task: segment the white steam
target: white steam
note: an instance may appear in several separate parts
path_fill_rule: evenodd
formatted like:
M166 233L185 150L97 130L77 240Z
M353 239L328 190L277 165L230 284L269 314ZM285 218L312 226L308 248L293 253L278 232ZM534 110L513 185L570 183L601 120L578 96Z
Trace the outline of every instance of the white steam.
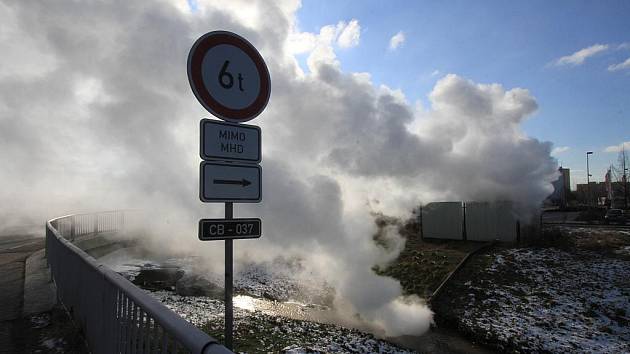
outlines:
M39 220L71 212L142 207L155 213L147 225L161 247L206 255L209 263L221 265L222 244L196 240L196 223L199 217L222 217L222 205L203 205L198 199L198 120L208 116L192 95L186 76L186 58L193 41L205 32L221 29L233 31L249 39L260 50L269 67L272 79L272 98L266 111L253 122L263 130L263 204L235 206L236 217L262 216L264 235L260 240L236 242L236 258L271 258L280 254L301 256L336 288L339 302L349 303L364 318L384 327L388 335L418 334L427 328L432 312L413 298L402 298L399 282L373 274L371 267L395 258L402 244L388 252L371 242L376 231L371 210L404 217L417 204L434 200L509 199L534 206L548 194L557 163L550 156L551 144L528 138L519 126L537 107L535 99L524 88L507 90L497 84L477 84L455 75L444 76L429 95L431 107L417 113L399 90L373 86L368 73L342 73L333 45L359 51L359 21L342 22L345 28L326 38L326 26L319 34L300 32L296 26L297 1L227 1L199 2L193 13L185 1L121 2L57 2L9 1L0 3L0 49L0 143L1 221L6 225L27 216ZM293 53L309 52L307 73L301 70Z

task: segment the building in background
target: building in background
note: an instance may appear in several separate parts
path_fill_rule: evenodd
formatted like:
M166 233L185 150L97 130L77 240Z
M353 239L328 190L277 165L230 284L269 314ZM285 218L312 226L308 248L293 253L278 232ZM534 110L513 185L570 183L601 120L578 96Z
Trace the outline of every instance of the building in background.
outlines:
M561 208L565 208L567 207L571 191L570 190L570 169L561 167L558 170L560 173L557 180L555 180L552 184L554 188L554 192L549 196L545 202L546 205L550 205L557 206Z
M623 173L622 175L616 174L613 166L606 172L605 179L607 194L607 205L611 208L621 208L628 209L628 198L629 194L628 187L627 174Z
M621 177L621 181L613 181L611 169L609 169L605 177L605 182L607 197L606 205L612 208L627 208L628 203L627 200L628 191L627 190L627 183L625 174Z
M606 206L618 208L623 207L624 185L622 182L612 182L608 180L604 182L590 182L590 204L589 201L589 187L585 184L577 184L577 199L580 204L596 206Z

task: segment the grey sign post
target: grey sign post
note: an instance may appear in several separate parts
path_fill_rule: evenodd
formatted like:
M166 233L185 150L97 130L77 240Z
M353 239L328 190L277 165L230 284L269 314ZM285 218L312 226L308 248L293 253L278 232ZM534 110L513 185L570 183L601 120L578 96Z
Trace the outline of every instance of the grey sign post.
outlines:
M200 156L205 161L200 164L200 199L204 202L225 202L225 220L201 219L199 225L199 240L225 240L225 346L233 350L233 238L259 238L262 226L259 219L233 219L233 202L261 202L261 168L257 165L261 160L261 133L259 127L232 123L243 123L256 117L266 108L271 92L271 82L269 72L262 57L253 45L243 38L233 33L225 31L214 31L201 36L193 45L189 53L187 69L190 86L195 96L204 108L217 117L232 124L219 122L205 119L201 121Z

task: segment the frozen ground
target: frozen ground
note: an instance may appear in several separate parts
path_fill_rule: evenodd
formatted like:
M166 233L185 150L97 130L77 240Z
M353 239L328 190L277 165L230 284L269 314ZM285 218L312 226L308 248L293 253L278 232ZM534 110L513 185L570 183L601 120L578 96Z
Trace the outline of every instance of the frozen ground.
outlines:
M334 294L334 290L320 277L304 268L298 259L280 257L273 260L260 263L248 262L235 265L234 286L235 293L249 295L279 301L294 301L312 304L331 305ZM178 268L191 275L196 274L221 287L224 281L222 269L213 272L206 269L200 270L195 266L200 262L196 257L161 257L149 256L137 249L120 249L100 258L98 261L132 281L144 269L169 268Z
M240 295L234 296L234 331L235 345L239 352L252 353L413 353L386 341L378 339L373 334L349 328L360 327L361 320L341 318L330 307L334 293L324 280L304 269L298 259L279 258L268 262L239 264L236 268L234 284L235 293ZM224 307L223 301L201 296L181 296L172 291L155 291L149 293L188 321L222 341L223 335ZM195 273L193 257L156 259L131 249L118 250L98 260L131 280L143 269L176 267L188 273ZM203 278L223 287L223 276L217 273L204 273ZM344 323L343 327L332 323ZM309 281L300 281L305 277Z
M334 325L292 319L281 316L272 315L256 308L256 299L246 296L236 296L234 316L235 316L234 329L235 346L239 352L250 353L265 353L269 352L292 353L412 353L385 341L379 340L370 334ZM223 301L201 297L182 297L166 291L150 292L156 298L184 318L221 340L223 327Z
M630 351L630 328L629 324L630 298L630 288L627 277L630 273L630 262L613 259L603 259L586 254L575 255L554 248L546 249L521 249L507 250L495 256L494 263L488 268L489 272L501 272L509 268L523 278L510 285L481 281L471 285L468 300L473 303L481 301L480 306L474 306L465 311L461 323L470 331L486 337L492 337L506 347L516 346L524 351L577 352L600 352L621 353ZM482 300L476 297L479 292L486 293Z
M630 260L625 254L630 241L624 232L612 234L608 231L574 230L564 230L565 244L555 247L534 247L510 249L499 249L494 253L480 256L468 270L454 279L461 284L451 286L442 294L437 306L459 329L471 337L491 345L502 352L536 353L541 352L564 353L582 352L593 353L630 353Z
M276 258L272 261L261 263L248 263L240 265L235 275L235 288L238 293L280 301L295 301L304 303L324 305L331 305L334 295L334 290L320 277L304 268L299 259Z

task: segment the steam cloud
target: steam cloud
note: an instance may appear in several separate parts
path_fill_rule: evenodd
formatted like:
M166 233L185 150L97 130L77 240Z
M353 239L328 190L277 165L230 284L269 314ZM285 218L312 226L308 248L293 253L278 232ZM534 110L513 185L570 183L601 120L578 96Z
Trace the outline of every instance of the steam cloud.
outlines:
M368 73L344 73L334 53L341 31L299 32L295 16L300 2L234 1L198 2L196 11L191 11L186 1L55 2L7 1L0 3L0 98L1 220L5 226L32 218L38 221L70 212L143 207L154 212L150 224L162 247L206 254L209 263L221 264L221 244L196 241L196 221L201 217L221 217L220 205L203 205L198 200L198 119L208 116L191 93L186 76L186 58L193 41L207 31L221 29L233 31L249 39L261 52L271 70L272 96L268 109L255 121L263 130L263 204L235 206L235 216L262 216L265 235L260 240L236 242L237 259L246 255L260 259L281 254L299 254L336 287L338 297L368 320L384 327L388 335L417 334L427 329L433 315L426 307L401 296L400 285L394 279L375 276L370 267L395 259L400 247L387 251L375 246L370 238L376 232L370 211L403 216L422 201L511 199L533 206L550 193L549 181L555 177L556 161L550 157L551 145L526 136L519 126L538 106L529 91L518 88L508 90L497 84L478 84L452 74L440 79L429 96L430 108L415 110L400 91L372 84ZM308 71L302 71L293 53L308 51ZM302 48L295 38L310 38L313 42ZM359 30L353 32L352 43L359 43ZM394 229L389 236L399 238Z

